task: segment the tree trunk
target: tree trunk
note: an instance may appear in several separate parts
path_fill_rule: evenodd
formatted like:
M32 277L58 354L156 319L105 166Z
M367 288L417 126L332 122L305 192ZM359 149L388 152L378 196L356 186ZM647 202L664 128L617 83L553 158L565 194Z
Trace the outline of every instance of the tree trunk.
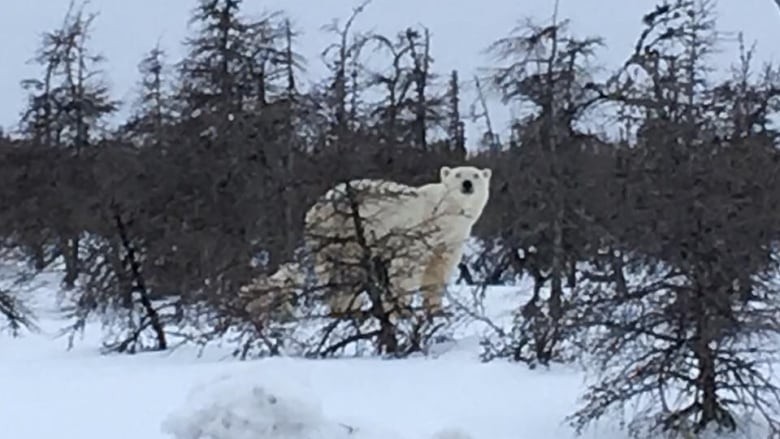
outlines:
M142 306L146 312L157 340L157 350L163 350L167 349L167 341L164 329L159 315L150 300L148 291L146 287L144 279L141 273L141 268L136 256L135 250L128 236L125 225L118 213L114 213L115 224L123 246L127 254L127 260L131 270L132 278L135 284L134 289L140 294L140 301Z
M79 237L73 237L68 239L63 239L62 246L63 250L62 252L65 262L65 267L66 273L64 279L64 287L69 290L74 288L79 272Z

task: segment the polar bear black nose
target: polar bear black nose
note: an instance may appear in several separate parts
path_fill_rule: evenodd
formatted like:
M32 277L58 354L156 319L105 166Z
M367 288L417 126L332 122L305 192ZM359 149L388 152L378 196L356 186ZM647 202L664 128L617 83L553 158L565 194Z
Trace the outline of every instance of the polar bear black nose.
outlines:
M462 182L462 192L466 194L469 194L473 192L473 184L470 180L466 180Z

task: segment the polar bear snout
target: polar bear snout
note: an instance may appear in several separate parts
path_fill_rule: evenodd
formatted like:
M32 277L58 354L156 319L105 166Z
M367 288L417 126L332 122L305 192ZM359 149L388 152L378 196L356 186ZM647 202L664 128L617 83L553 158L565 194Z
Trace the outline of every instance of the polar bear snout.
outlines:
M472 194L474 191L474 186L471 180L464 180L461 185L461 192L465 194Z

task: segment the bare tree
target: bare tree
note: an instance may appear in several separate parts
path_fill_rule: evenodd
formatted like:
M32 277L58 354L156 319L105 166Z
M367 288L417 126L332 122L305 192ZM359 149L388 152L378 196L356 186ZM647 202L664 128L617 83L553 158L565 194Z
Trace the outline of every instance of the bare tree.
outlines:
M448 100L448 121L449 119L448 132L449 148L461 154L465 157L466 151L465 125L461 115L460 105L461 101L460 85L457 71L452 70L447 94Z
M352 28L356 20L369 4L371 0L365 0L352 10L351 14L341 28L336 20L322 29L338 35L338 41L329 45L323 50L321 56L325 59L332 74L332 78L329 78L327 108L332 109L332 138L337 148L344 143L344 137L355 129L354 122L357 110L358 90L355 83L357 73L356 68L359 62L360 52L363 42L363 37L359 34L353 37ZM335 50L336 54L332 59L328 59ZM352 89L350 93L350 78L352 82Z
M117 130L122 139L130 141L139 147L165 148L169 142L166 135L167 129L173 126L177 114L174 104L170 67L167 62L167 52L157 43L143 58L138 65L138 69L141 76L139 83L139 95L135 104L135 113Z
M61 28L46 33L38 53L34 61L43 66L43 79L23 80L23 86L34 93L30 96L30 105L22 118L22 128L35 144L46 147L66 148L77 156L95 140L95 133L101 130L103 119L117 109L118 102L111 99L106 86L100 78L101 72L97 66L104 61L103 56L91 53L87 45L91 32L90 26L96 14L85 14L83 7L71 3ZM56 227L42 230L43 235L35 245L37 265L41 268L45 265L43 247L51 238L51 231L56 230L61 254L64 256L68 270L64 282L68 288L74 287L79 271L79 250L78 223L81 219L66 215L60 218Z
M747 411L755 411L776 436L780 392L762 365L776 358L772 341L780 328L776 319L778 305L774 278L777 272L775 202L776 159L776 133L768 130L764 119L776 106L777 75L771 73L758 83L748 81L744 71L734 79L714 86L707 81L706 55L713 50L715 31L710 2L688 2L661 5L644 17L646 28L628 65L638 68L629 81L614 84L613 97L635 110L623 114L638 115L636 148L621 153L627 173L622 176L610 232L611 243L600 264L587 276L586 294L577 295L578 316L572 320L586 329L580 342L588 360L596 360L597 380L585 393L583 406L570 419L580 430L605 415L640 400L646 404L630 416L629 429L635 437L688 437L712 429L733 431L740 427Z
M539 110L513 126L520 143L502 155L507 159L506 164L498 164L497 176L505 172L515 176L505 187L523 188L524 197L520 199L513 193L498 197L492 204L499 209L531 208L524 215L530 224L524 226L516 217L510 227L521 230L499 232L507 238L503 242L505 254L498 253L496 265L502 268L490 275L494 278L510 267L531 271L537 284L532 297L523 307L517 322L516 339L505 355L544 364L561 357L560 346L565 337L560 325L565 319L567 305L564 290L564 281L569 279L568 289L573 289L577 261L581 259L584 245L580 244L586 231L578 214L582 203L578 187L591 186L590 176L581 171L582 150L594 140L578 132L575 125L596 102L594 94L585 86L592 80L587 63L601 43L599 38L578 39L567 34L567 21L558 22L554 16L552 24L543 26L530 23L516 30L515 35L499 40L490 47L498 59L509 60L508 65L497 68L492 79L505 101L531 103ZM542 286L550 283L550 297L542 302L540 294ZM521 259L517 255L519 249L525 254ZM493 160L497 158L497 152L492 150ZM501 198L511 205L500 203Z

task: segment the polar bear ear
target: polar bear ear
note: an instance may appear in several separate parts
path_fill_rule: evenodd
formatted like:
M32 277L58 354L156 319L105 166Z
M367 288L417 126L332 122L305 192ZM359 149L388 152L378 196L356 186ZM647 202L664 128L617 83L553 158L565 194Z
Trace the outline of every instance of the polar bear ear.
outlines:
M492 174L492 170L490 168L486 168L481 171L482 175L485 179L490 179Z
M441 180L445 180L451 173L451 168L447 166L443 166L440 170L440 178Z

